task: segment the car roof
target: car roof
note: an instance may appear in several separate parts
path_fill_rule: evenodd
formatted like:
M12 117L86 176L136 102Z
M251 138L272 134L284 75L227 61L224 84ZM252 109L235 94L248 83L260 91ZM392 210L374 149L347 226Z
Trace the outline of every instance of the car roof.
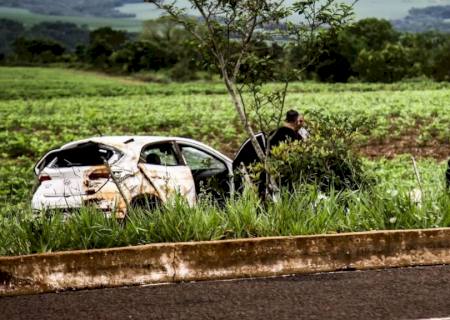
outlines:
M154 143L172 141L177 141L179 142L197 146L205 150L218 155L227 161L232 162L232 160L222 153L207 145L199 141L187 138L168 136L141 136L135 135L133 136L107 136L93 137L71 142L64 145L60 148L63 149L70 148L82 143L90 142L94 142L114 147L122 151L129 151L132 153L140 153L143 146Z
M61 149L69 148L82 143L89 142L94 142L98 143L117 147L121 149L123 148L127 148L127 145L133 145L142 147L144 145L150 143L162 141L170 141L174 139L174 137L149 136L100 136L98 137L93 137L81 140L73 141L62 146Z

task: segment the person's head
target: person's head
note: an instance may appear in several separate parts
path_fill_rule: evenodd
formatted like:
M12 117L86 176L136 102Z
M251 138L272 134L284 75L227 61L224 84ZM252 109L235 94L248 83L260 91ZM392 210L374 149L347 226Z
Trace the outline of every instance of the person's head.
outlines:
M304 123L304 119L303 115L299 114L296 110L290 109L286 114L285 122L292 128L296 131L297 131L302 127Z

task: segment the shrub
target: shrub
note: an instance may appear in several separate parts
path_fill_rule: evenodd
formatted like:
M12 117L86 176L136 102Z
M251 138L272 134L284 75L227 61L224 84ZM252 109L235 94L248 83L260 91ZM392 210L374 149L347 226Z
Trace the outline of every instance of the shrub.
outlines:
M371 185L373 180L365 170L362 157L355 150L356 143L361 132L370 130L372 126L369 120L363 117L351 121L345 114L337 115L329 115L317 113L309 115L311 136L308 140L282 144L272 149L268 164L269 173L279 181L281 185L292 186L299 183L304 184L317 184L323 190L359 189Z

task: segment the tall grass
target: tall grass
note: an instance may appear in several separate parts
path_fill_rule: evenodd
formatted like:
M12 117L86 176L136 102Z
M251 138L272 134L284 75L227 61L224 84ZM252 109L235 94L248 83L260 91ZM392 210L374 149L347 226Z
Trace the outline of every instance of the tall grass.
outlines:
M423 187L421 199L417 198L419 188L409 157L401 157L394 160L366 161L367 170L373 172L377 182L371 189L338 192L333 190L324 195L315 185L302 185L290 190L283 190L274 201L262 202L255 191L248 187L241 195L230 198L219 207L207 197L202 197L196 206L191 207L181 198L175 198L160 208L151 212L140 209L132 210L125 222L110 218L94 208L87 207L67 215L62 212L49 212L33 213L26 204L12 205L5 202L0 208L0 255L18 255L66 250L101 248L168 242L215 240L269 236L286 236L375 230L450 227L450 190L446 189L443 178L447 163L440 163L430 160L422 160L418 162Z
M416 201L408 188L392 190L381 188L376 188L370 191L348 191L323 194L314 186L300 186L293 192L283 191L277 201L262 204L255 192L248 188L242 196L229 199L223 207L219 207L204 199L195 207L188 206L183 199L177 198L158 209L152 212L137 209L131 212L127 220L123 222L108 217L93 208L83 208L69 216L59 212L33 214L28 208L9 212L4 210L0 218L0 255L17 255L75 249L101 248L165 242L212 240L266 236L286 236L391 229L450 227L450 193L445 190L443 184L435 188L425 191L421 202Z

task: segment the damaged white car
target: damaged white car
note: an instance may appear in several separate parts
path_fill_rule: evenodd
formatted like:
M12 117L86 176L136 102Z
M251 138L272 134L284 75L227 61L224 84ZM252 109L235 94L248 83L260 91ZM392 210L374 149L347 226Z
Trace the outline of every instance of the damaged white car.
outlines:
M195 204L198 193L206 182L214 180L217 188L216 194L233 192L233 163L231 159L203 143L191 139L172 137L142 136L104 136L73 142L47 153L35 166L35 173L38 179L38 185L32 199L33 210L58 209L65 211L91 205L109 213L114 213L117 218L125 218L128 208L139 206L152 206L165 201L175 194L179 194L185 198L190 205Z

